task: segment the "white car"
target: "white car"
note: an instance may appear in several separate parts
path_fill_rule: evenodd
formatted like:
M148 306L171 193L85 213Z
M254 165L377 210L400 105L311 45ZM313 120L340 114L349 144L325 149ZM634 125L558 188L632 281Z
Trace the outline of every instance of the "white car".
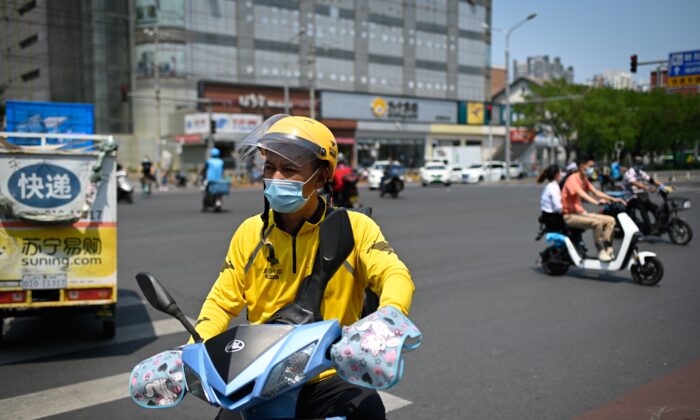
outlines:
M429 184L440 183L446 186L450 186L452 181L450 171L446 165L442 163L430 162L420 169L421 183L424 188Z
M368 175L367 177L370 190L374 190L379 188L381 180L384 175L384 172L390 162L385 160L380 161L375 161L372 165L368 170ZM402 166L398 161L394 161L393 165ZM403 181L405 176L400 175L400 179Z
M462 171L462 181L466 183L478 183L484 181L496 181L505 179L505 174L504 170L505 164L499 161L489 161L487 162L473 164Z
M451 182L456 183L463 183L463 179L462 174L463 168L460 166L452 166L450 170L450 176Z
M510 177L513 179L521 179L525 177L526 175L524 167L521 163L513 162L512 161L510 168Z

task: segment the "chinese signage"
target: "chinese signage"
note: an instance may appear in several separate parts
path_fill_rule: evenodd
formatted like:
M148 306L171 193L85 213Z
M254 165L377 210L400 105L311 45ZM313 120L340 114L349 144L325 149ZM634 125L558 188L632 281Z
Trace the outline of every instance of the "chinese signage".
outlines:
M700 85L700 50L694 51L678 52L669 54L668 73L668 84L673 87L691 86Z
M330 118L378 121L422 122L429 123L455 123L457 119L457 103L449 101L381 96L334 92L321 92L321 113L323 118Z
M59 155L52 155L34 154L29 156L25 155L6 153L0 153L0 192L5 198L10 200L14 214L31 213L49 213L58 217L64 216L68 217L82 214L82 208L85 203L85 198L95 160L95 156L73 156L69 158ZM111 158L103 167L105 181L100 188L107 190L110 186L114 162ZM106 199L107 194L103 194L102 200ZM96 195L100 200L100 193Z
M103 180L94 196L94 202L85 216L71 225L47 225L35 224L16 219L14 214L31 213L40 214L82 216L96 156L86 155L64 155L37 153L17 153L2 151L0 155L0 194L12 209L12 214L0 211L0 288L59 288L90 285L112 285L116 283L116 190L115 161L113 157L106 157L102 167Z
M262 115L252 114L212 113L211 117L216 126L216 133L239 134L246 134L250 132L262 123ZM209 113L198 113L196 114L190 114L185 116L185 134L208 134L210 129L209 117Z
M37 228L25 228L3 227L0 221L0 246L5 250L0 258L0 287L25 287L24 283L42 277L57 275L67 277L67 282L62 287L88 284L110 284L116 282L116 226L69 227Z

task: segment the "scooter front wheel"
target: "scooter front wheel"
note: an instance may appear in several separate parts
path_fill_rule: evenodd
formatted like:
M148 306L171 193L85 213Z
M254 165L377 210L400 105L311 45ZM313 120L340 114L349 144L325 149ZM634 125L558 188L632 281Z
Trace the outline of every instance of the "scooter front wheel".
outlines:
M692 240L693 234L692 228L683 220L675 218L670 221L669 231L668 232L670 240L675 244L682 245L686 245Z
M649 286L653 286L660 282L664 273L663 265L659 259L655 257L646 257L643 264L636 263L630 267L632 277L635 282L641 285Z

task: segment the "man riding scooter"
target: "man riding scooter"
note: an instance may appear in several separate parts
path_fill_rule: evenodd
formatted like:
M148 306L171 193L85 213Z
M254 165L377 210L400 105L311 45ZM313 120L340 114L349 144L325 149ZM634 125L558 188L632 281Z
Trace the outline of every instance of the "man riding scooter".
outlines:
M203 169L203 172L205 176L205 191L202 210L205 211L209 208L213 208L217 211L220 211L222 204L222 193L217 189L219 184L223 178L223 169L224 163L220 156L220 151L216 148L212 148L210 152L211 157L207 160Z
M345 159L342 153L338 153L338 163L333 178L333 203L338 206L348 208L352 208L356 204L352 201L357 201L358 192L356 184L358 183L359 177L355 175L353 169L346 165Z
M613 197L597 190L588 179L588 174L593 170L594 160L588 157L582 157L578 160L578 169L568 177L562 189L562 201L564 220L568 226L578 229L593 229L595 245L598 251L598 259L602 262L610 262L613 258L612 235L616 220L610 216L586 212L582 205L582 200L596 205L600 205L609 202L618 202L624 204L624 200Z
M643 158L640 156L635 156L633 165L625 172L623 184L624 190L624 198L627 202L628 211L635 222L639 225L641 232L645 235L654 234L653 229L653 225L650 219L649 214L655 215L659 207L649 199L648 193L657 191L655 187L660 187L661 184L646 173L643 169ZM640 223L636 215L636 209L641 214L642 222Z

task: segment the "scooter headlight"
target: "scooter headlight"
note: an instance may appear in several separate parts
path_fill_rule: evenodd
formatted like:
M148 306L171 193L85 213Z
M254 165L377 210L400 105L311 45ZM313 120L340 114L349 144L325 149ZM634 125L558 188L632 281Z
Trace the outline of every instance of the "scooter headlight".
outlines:
M196 397L205 401L211 404L211 400L205 390L202 384L200 377L188 366L184 364L185 381L186 379L187 390Z
M275 366L272 370L266 381L261 394L265 398L273 398L297 384L303 382L306 378L304 371L317 344L318 343L314 342L293 354Z

